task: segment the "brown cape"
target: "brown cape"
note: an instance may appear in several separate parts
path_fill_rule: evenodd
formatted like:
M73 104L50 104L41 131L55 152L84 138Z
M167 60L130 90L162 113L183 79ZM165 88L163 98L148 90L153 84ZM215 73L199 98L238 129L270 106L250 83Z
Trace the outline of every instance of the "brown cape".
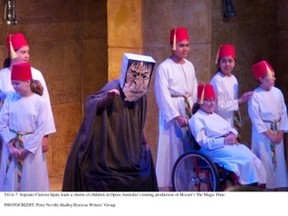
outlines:
M147 104L146 95L135 102L128 102L123 100L123 94L103 106L101 104L107 95L107 91L115 88L122 92L120 88L118 80L114 80L105 85L100 91L92 95L87 98L85 114L84 119L73 144L70 153L68 157L64 175L63 186L63 191L158 191L158 187L156 177L152 156L150 151L147 147L143 132L145 121Z

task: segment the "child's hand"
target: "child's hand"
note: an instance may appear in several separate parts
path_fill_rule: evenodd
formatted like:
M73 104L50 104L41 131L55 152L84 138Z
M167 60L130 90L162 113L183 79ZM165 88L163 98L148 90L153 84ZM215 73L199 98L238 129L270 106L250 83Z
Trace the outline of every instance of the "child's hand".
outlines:
M234 134L233 133L229 133L224 139L224 144L229 145L237 144L238 143L237 140L237 136Z
M18 159L20 154L20 153L19 149L15 148L14 146L10 145L9 148L9 152L14 158Z
M44 136L42 139L42 151L43 153L47 152L49 148L48 137L49 136Z
M269 130L263 133L266 135L266 136L272 143L277 144L278 144L282 141L283 137L283 132L281 131L276 132L271 130Z
M19 150L19 154L18 159L24 160L28 155L29 153L30 152L26 149L24 148Z
M245 92L238 100L238 102L241 103L239 104L244 103L248 100L253 96L253 91L247 91L249 92Z
M283 139L283 131L278 131L276 135L275 144L279 144Z
M176 117L173 119L177 122L180 127L187 127L188 126L188 122L187 118L180 115Z

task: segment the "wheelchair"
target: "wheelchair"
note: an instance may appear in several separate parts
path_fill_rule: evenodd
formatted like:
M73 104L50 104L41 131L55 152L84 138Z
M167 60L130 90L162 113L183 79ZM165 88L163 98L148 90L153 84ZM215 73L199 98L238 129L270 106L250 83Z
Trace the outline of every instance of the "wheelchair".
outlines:
M237 176L232 172L225 169L216 163L215 163L206 155L199 151L200 147L197 142L193 139L193 150L186 152L179 156L175 163L173 167L172 174L172 185L174 191L223 191L227 188L231 186L239 185Z

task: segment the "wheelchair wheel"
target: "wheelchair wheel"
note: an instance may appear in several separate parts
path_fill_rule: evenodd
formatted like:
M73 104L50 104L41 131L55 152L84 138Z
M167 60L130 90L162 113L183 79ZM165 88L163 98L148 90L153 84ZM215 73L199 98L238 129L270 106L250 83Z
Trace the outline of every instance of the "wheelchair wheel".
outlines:
M218 171L214 162L202 153L195 151L191 151L193 152L188 152L183 154L178 158L173 167L172 174L172 184L175 191L219 191L219 178Z

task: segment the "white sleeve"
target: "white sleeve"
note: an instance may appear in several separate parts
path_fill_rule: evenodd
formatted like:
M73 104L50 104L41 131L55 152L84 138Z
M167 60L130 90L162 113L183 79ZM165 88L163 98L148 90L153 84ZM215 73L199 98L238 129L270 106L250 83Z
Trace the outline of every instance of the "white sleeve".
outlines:
M51 134L56 132L56 126L55 128L54 118L51 105L49 93L45 80L41 72L38 70L34 68L32 68L32 73L33 79L39 80L41 83L43 87L43 94L42 96L45 101L46 101L47 109L47 123L45 135Z

